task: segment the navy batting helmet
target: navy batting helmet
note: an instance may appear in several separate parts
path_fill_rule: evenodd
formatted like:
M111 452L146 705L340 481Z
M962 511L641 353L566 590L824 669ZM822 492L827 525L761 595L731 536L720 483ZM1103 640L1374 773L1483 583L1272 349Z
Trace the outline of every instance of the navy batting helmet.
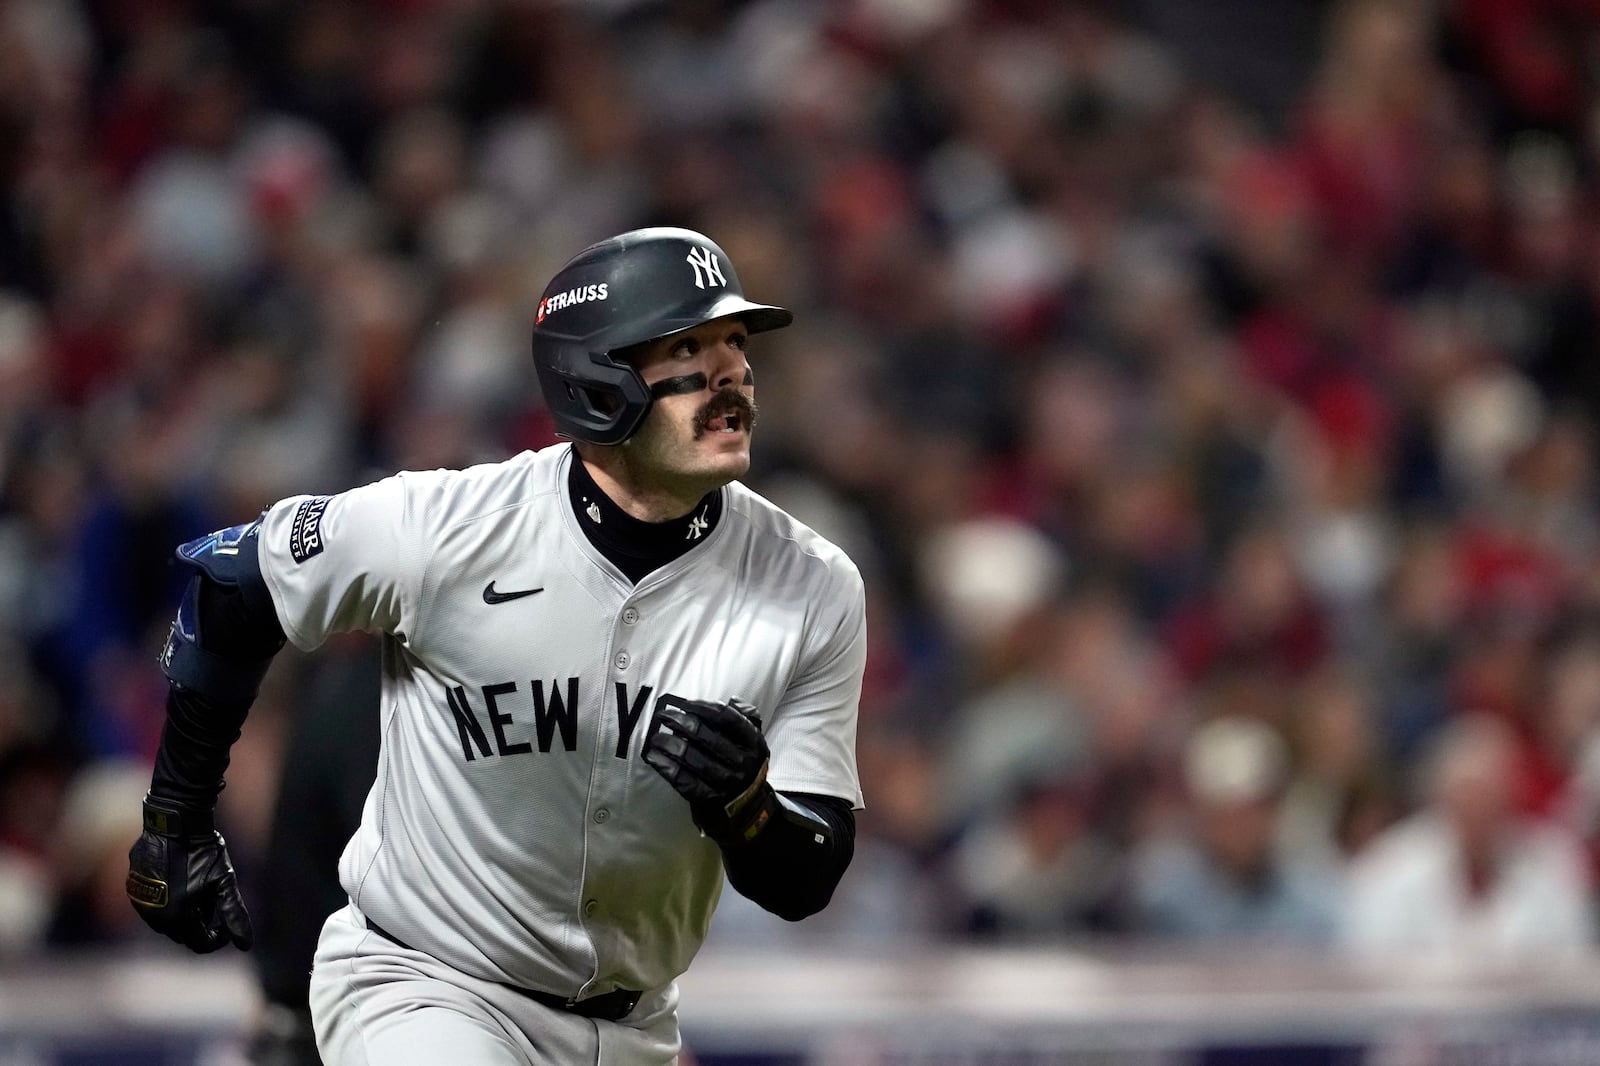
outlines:
M738 315L751 333L786 327L794 317L788 309L746 301L733 265L721 248L704 235L686 229L659 227L631 231L590 246L565 264L547 286L536 312L531 344L540 386L559 433L574 440L611 446L626 440L643 420L653 400L638 370L614 355L619 349L677 333L723 316Z

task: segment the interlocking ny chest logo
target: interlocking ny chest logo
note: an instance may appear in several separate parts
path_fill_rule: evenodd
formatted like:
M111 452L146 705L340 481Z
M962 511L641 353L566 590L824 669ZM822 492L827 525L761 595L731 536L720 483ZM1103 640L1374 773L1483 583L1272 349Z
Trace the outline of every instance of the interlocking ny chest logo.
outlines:
M709 285L726 286L727 282L716 254L704 248L694 248L687 257L687 261L693 267L696 288L703 289Z

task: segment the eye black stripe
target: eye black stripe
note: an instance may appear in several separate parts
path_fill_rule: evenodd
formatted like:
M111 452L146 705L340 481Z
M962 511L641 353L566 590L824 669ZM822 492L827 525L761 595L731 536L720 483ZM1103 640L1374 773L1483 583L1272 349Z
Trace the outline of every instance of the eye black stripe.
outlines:
M650 394L656 398L667 396L693 393L705 390L708 386L708 380L705 373L698 373L668 378L658 382L650 387Z

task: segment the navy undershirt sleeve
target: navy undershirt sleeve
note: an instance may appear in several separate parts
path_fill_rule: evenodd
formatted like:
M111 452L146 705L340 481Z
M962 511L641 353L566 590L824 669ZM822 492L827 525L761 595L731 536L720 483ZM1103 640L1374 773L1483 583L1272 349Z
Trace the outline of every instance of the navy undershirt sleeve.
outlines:
M167 715L155 761L150 793L190 806L208 808L215 805L229 761L229 749L239 737L251 702L208 699L173 682L169 687L166 705ZM246 595L239 588L215 583L201 573L191 579L200 582L199 609L206 650L225 659L235 659L251 668L283 645L284 635L272 607Z

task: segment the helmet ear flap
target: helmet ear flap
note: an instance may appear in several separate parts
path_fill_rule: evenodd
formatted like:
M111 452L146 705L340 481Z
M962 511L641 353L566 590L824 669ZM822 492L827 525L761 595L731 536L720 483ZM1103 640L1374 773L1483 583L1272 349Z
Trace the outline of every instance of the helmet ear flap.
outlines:
M558 431L562 436L601 445L618 445L634 432L647 414L652 401L643 380L632 367L614 361L606 355L570 350L567 354L584 369L538 367L548 406L561 410ZM558 402L551 403L552 393Z
M568 382L565 387L569 400L584 407L592 417L599 419L608 419L616 417L623 407L623 401L616 391L595 386Z

